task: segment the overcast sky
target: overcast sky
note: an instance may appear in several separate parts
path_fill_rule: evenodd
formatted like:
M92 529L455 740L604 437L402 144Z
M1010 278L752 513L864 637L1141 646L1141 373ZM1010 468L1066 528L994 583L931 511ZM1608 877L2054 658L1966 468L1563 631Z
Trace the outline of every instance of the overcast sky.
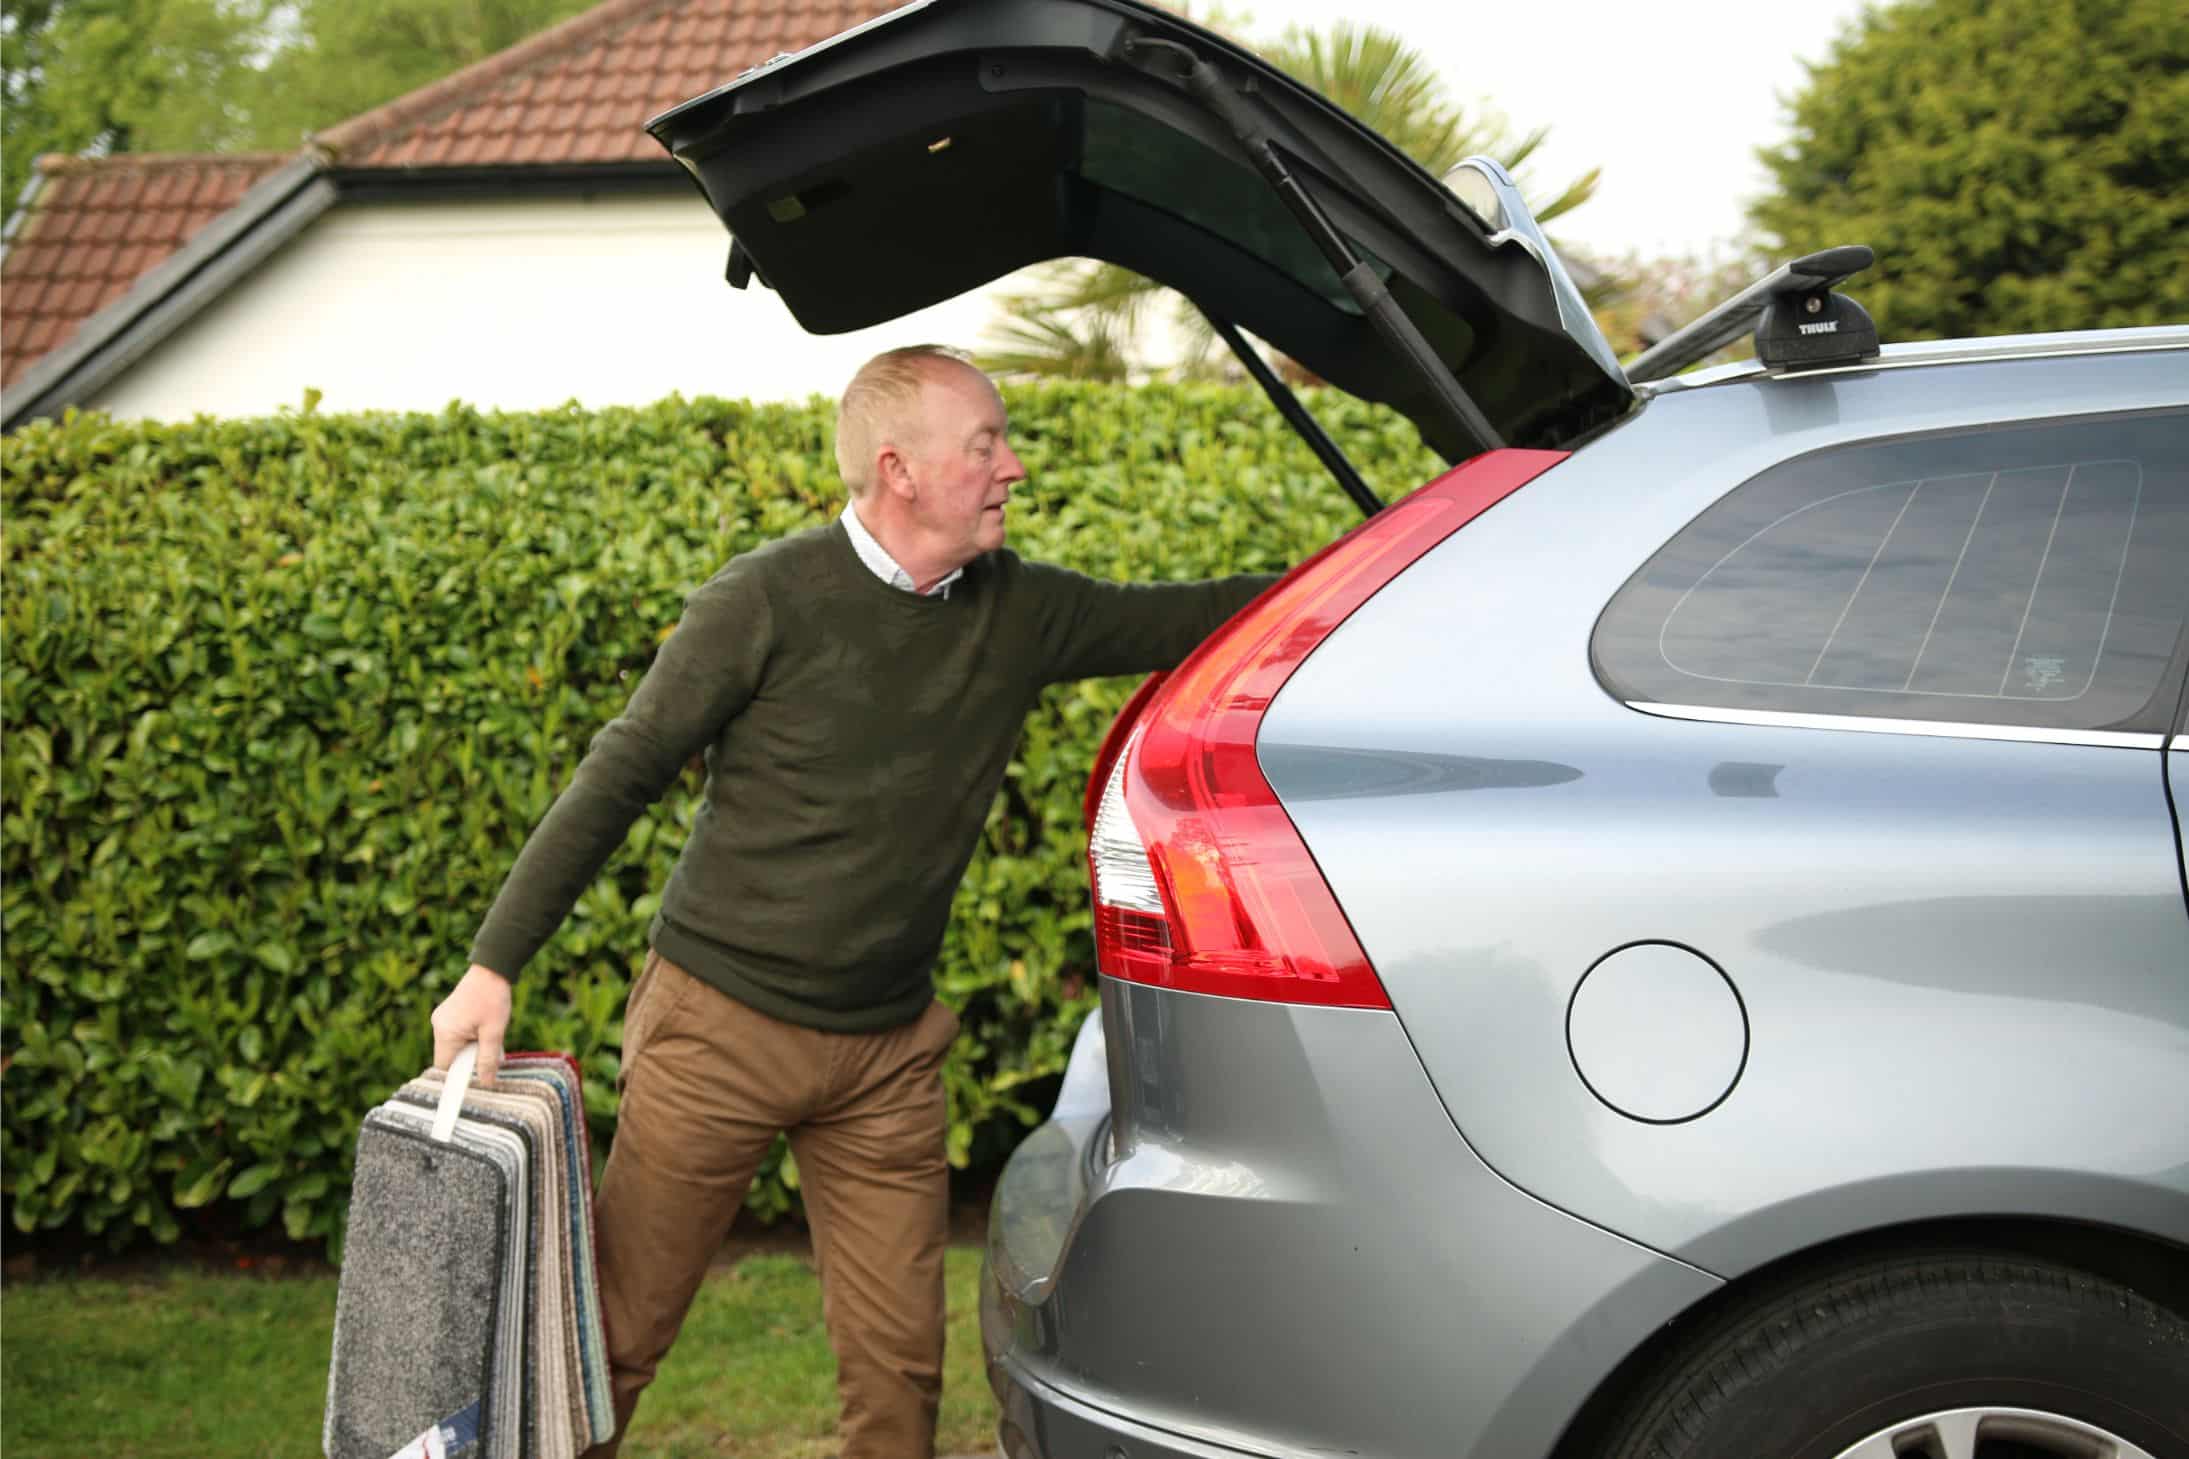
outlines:
M1394 31L1424 52L1463 103L1486 97L1523 132L1547 124L1551 136L1529 165L1537 184L1560 185L1594 165L1604 176L1592 201L1557 221L1558 239L1608 255L1701 253L1741 231L1743 201L1764 189L1766 177L1752 152L1788 134L1781 98L1798 90L1806 77L1801 61L1824 59L1834 38L1862 12L1864 0L1529 0L1505 4L1391 0L1243 0L1251 40L1273 39L1290 23L1322 28L1338 15Z

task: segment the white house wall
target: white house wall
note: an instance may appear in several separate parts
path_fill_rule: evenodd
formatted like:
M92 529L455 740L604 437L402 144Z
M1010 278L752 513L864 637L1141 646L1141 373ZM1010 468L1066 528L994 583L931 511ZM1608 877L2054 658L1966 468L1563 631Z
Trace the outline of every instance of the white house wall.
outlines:
M509 201L339 203L95 397L92 406L128 417L251 416L299 405L308 386L321 391L323 410L438 410L454 399L501 408L645 403L673 393L767 400L836 394L860 361L892 345L929 341L974 347L995 315L995 285L869 331L825 337L805 334L776 295L757 284L735 291L723 279L728 235L695 192L681 195Z

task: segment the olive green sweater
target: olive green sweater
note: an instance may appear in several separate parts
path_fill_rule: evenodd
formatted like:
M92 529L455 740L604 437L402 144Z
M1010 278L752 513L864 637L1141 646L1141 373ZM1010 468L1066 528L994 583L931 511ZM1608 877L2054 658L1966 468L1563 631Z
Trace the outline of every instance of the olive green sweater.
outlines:
M1102 582L997 550L974 561L946 597L924 597L887 585L865 568L839 522L801 532L735 558L687 598L684 615L622 713L596 736L572 779L528 841L474 941L472 960L512 979L553 932L637 818L703 749L707 774L703 798L649 934L660 954L747 1005L785 1021L839 1031L878 1030L911 1020L925 1008L949 909L1027 713L1043 686L1060 680L1170 668L1273 579L1250 575L1199 583L1129 586Z

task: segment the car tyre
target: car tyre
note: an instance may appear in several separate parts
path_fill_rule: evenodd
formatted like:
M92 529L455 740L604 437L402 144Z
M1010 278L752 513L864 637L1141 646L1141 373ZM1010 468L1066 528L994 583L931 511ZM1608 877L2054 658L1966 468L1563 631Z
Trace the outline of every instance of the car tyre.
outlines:
M2189 1456L2189 1321L2126 1288L2075 1269L2016 1255L1956 1250L1880 1259L1775 1284L1713 1319L1673 1355L1630 1405L1602 1453L1613 1459L2066 1459L2072 1456Z

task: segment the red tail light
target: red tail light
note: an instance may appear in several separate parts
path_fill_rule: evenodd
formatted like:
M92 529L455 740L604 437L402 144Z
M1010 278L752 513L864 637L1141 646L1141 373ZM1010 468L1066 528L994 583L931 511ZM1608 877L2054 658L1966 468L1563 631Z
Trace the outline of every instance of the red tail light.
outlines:
M1430 548L1568 453L1512 449L1480 455L1396 503L1300 565L1218 631L1149 694L1137 721L1122 713L1098 764L1113 767L1090 785L1090 872L1095 896L1098 967L1109 976L1196 992L1285 1002L1388 1008L1388 998L1307 848L1258 768L1254 746L1263 713L1291 674L1343 620Z
M1168 676L1166 671L1157 670L1142 681L1119 711L1098 752L1083 798L1083 821L1090 829L1094 826L1103 793L1110 780L1117 760L1128 742L1131 726L1137 722L1150 699Z

